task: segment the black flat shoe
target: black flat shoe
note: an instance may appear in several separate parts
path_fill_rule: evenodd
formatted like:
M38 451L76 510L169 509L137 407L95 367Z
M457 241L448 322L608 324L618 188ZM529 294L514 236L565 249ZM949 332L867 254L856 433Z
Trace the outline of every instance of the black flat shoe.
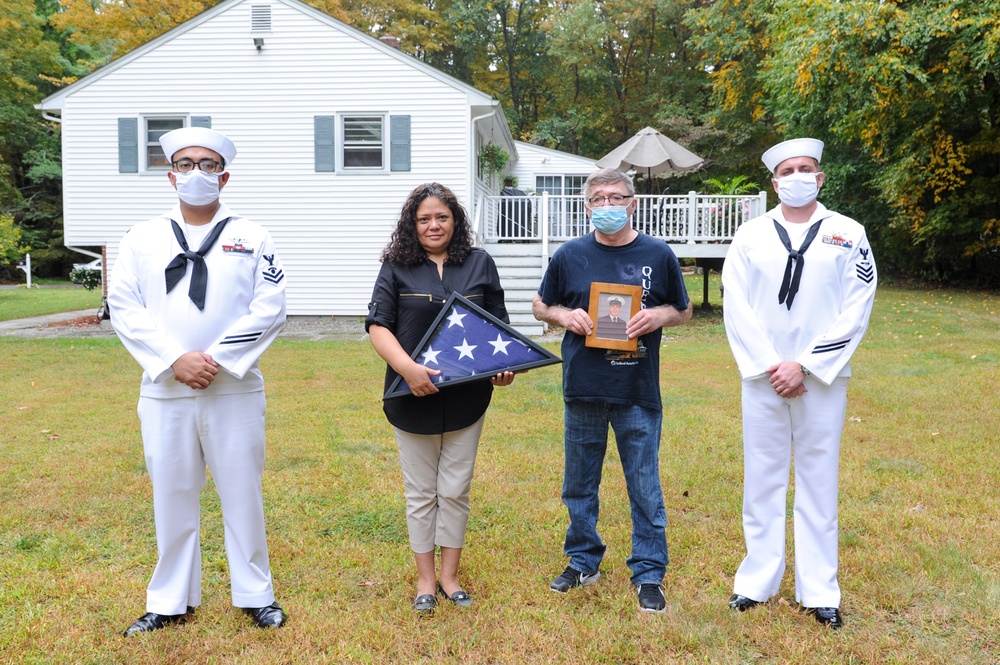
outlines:
M414 609L419 613L424 614L432 614L437 605L437 601L435 595L431 594L422 594L424 595L417 596L413 604Z
M439 582L438 587L439 593L456 605L464 607L471 606L473 602L471 596L465 591L461 589L458 590L449 596Z
M761 604L761 601L757 601L745 596L737 594L734 594L730 599L728 603L731 609L741 612L744 612Z
M277 628L283 626L287 620L287 615L278 604L275 602L268 606L260 608L243 608L244 612L252 617L256 626L260 628Z
M130 625L122 634L127 637L136 634L162 629L168 625L179 622L184 619L190 614L194 612L194 608L188 606L186 614L172 615L166 615L149 612L145 614Z
M839 629L843 627L843 620L839 608L825 607L819 608L806 608L807 612L813 615L817 622L824 626L828 626L832 629Z

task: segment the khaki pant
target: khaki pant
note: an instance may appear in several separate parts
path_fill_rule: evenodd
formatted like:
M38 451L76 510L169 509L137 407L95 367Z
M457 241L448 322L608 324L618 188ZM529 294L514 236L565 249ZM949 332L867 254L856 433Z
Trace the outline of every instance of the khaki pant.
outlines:
M436 546L462 548L470 510L469 494L479 440L486 415L467 428L442 434L426 435L415 434L394 428L399 453L407 504L406 510L407 524L412 550L416 553L432 552Z

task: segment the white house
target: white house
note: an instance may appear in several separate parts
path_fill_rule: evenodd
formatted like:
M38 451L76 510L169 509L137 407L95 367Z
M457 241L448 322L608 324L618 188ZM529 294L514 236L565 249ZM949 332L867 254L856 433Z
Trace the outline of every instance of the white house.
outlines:
M518 158L509 169L510 174L518 179L519 189L540 194L544 192L555 195L570 195L582 193L582 186L588 175L598 168L595 160L523 142L516 142L516 146Z
M564 186L556 160L577 180L594 169L592 161L515 142L496 99L296 0L227 0L40 102L36 108L62 125L64 220L67 247L105 246L108 264L114 263L120 238L132 224L168 210L176 201L158 139L166 130L189 125L210 126L231 136L239 150L223 198L232 208L267 227L274 237L288 276L288 312L295 315L364 315L378 269L378 258L388 239L406 195L420 182L438 181L452 188L476 220L483 218L476 206L500 189L499 178L479 175L476 153L484 144L498 145L512 155L510 168L527 188Z

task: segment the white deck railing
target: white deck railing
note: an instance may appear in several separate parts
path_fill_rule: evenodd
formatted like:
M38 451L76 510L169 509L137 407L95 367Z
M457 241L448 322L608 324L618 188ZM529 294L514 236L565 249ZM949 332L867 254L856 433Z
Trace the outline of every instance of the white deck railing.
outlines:
M637 207L632 224L637 230L670 243L723 243L731 241L736 229L743 223L766 212L766 192L748 196L706 195L691 192L687 195L637 195ZM528 241L547 245L550 240L560 242L584 235L590 231L590 224L585 215L583 195L542 195L507 196L484 196L477 207L475 227L484 242Z

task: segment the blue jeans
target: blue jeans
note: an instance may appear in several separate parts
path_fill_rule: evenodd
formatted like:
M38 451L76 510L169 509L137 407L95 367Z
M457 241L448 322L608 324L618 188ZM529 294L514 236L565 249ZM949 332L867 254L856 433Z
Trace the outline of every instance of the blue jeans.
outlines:
M590 573L598 570L606 548L596 529L599 516L599 488L607 445L609 424L615 433L630 502L632 523L632 552L626 563L632 572L631 579L634 584L661 584L668 561L668 551L665 533L666 519L659 473L658 457L662 419L662 411L634 405L570 401L565 403L565 469L562 496L570 517L563 551L570 557L570 566L579 572Z

